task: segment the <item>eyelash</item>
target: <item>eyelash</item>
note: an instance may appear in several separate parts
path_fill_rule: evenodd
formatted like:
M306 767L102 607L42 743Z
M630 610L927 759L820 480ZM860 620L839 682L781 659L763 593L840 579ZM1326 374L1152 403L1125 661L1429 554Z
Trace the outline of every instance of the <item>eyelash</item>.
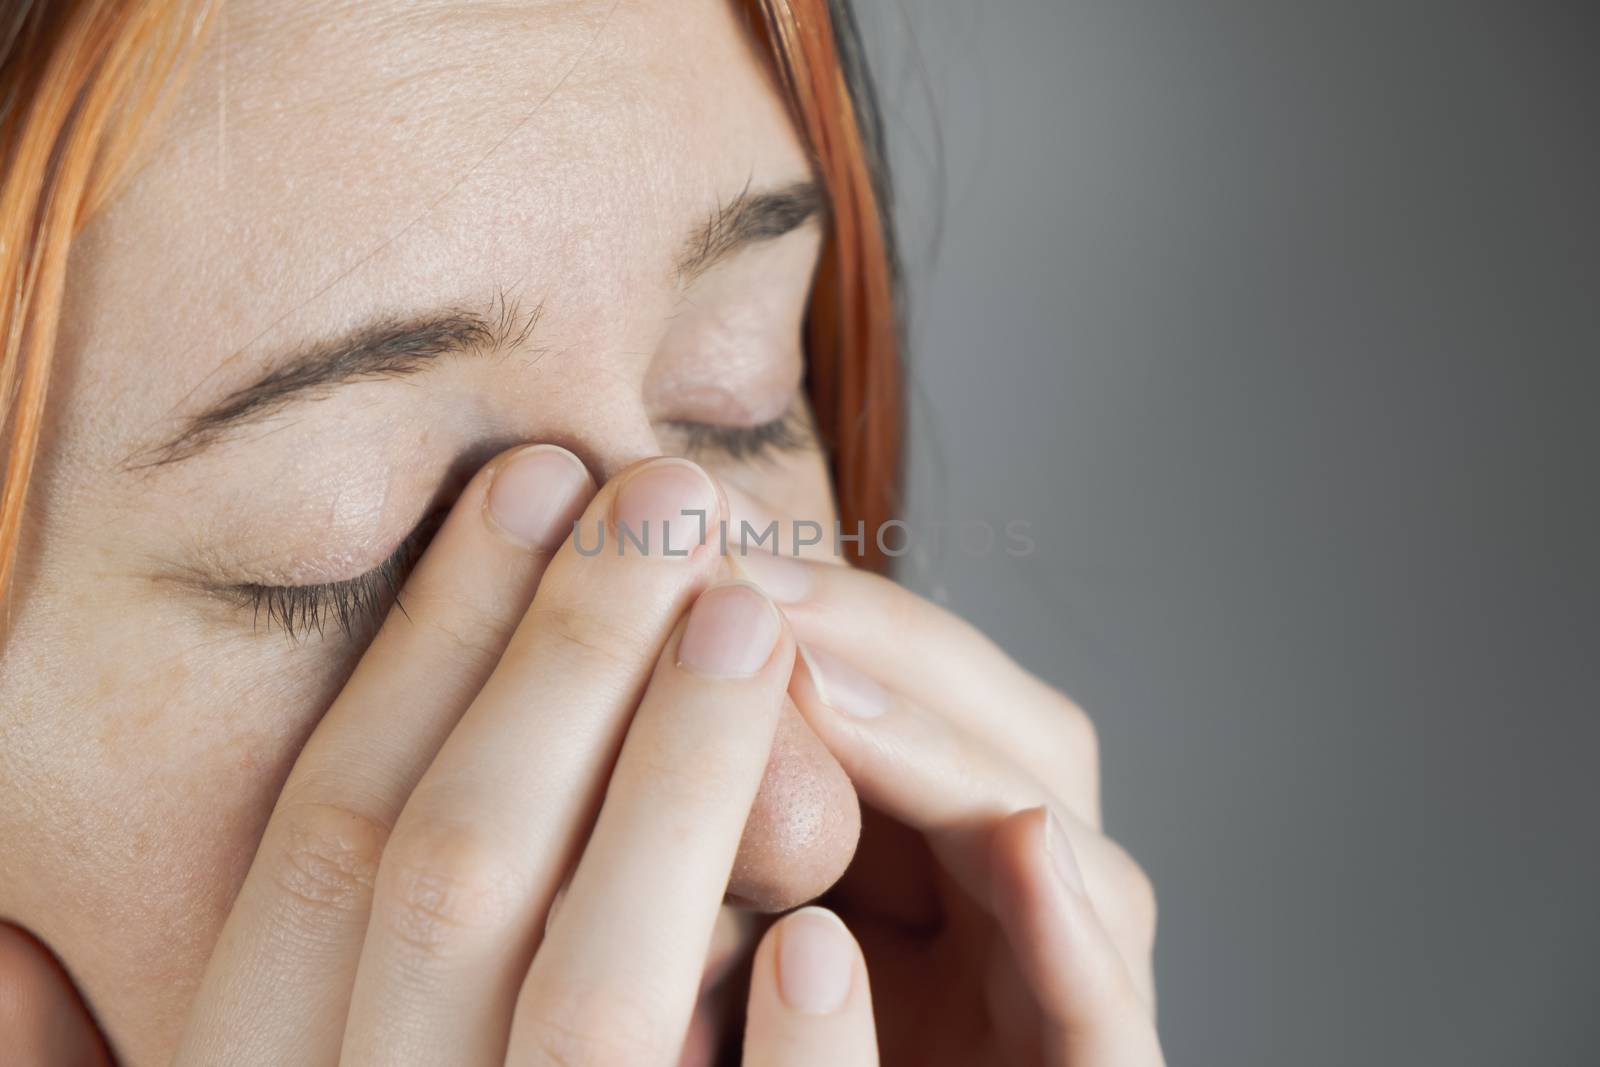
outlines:
M692 458L714 453L739 461L752 462L767 458L773 453L807 451L815 446L815 438L810 423L801 405L796 404L777 418L766 423L753 426L731 426L694 422L673 422L668 425L682 437L684 452Z
M390 604L397 602L399 589L443 520L443 512L428 515L386 560L367 573L342 581L294 586L281 586L250 583L231 588L252 612L255 629L278 627L292 640L324 636L330 622L348 638L366 633L379 622ZM798 405L768 423L744 427L691 422L675 422L667 424L681 437L683 452L694 459L717 453L740 462L757 462L776 453L806 451L816 446L808 419Z
M254 628L270 630L276 625L292 640L324 635L330 621L349 638L365 632L379 621L390 602L394 602L405 579L444 518L442 512L425 518L389 557L372 570L355 578L334 582L292 586L281 586L249 583L232 588L253 612Z

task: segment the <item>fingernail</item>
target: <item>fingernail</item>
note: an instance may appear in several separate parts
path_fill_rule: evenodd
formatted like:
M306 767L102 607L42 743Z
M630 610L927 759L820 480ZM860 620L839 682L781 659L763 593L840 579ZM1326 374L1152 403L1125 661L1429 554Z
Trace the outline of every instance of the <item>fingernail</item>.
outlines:
M706 539L710 525L720 521L720 504L715 486L703 470L687 460L669 457L655 460L631 474L621 487L613 505L613 520L619 540L618 552L672 558L686 557Z
M776 601L783 603L795 603L804 599L810 592L812 581L809 567L795 558L775 554L759 549L745 549L732 557L737 567L762 588Z
M492 524L513 541L524 546L549 551L559 546L569 534L592 493L593 483L582 463L569 451L554 445L541 444L527 447L505 458L495 469L485 500L485 507Z
M731 583L714 587L701 594L692 608L679 646L678 661L680 666L709 677L745 677L758 673L768 661L778 640L781 628L776 608L760 590L746 583Z
M1051 809L1046 808L1046 845L1056 874L1064 886L1072 893L1081 894L1085 892L1083 877L1073 849L1060 820Z
M777 948L777 973L780 996L791 1009L807 1015L828 1015L840 1009L848 997L851 985L854 950L852 940L842 922L829 910L808 906L793 913L782 921Z
M886 690L872 679L836 657L815 648L800 646L801 657L810 672L814 684L823 703L836 710L856 718L870 719L882 715L890 706L890 697Z

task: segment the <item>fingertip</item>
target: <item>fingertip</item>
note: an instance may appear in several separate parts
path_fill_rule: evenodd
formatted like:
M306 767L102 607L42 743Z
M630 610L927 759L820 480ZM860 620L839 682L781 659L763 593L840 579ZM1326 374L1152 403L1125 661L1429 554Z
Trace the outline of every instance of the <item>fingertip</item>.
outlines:
M999 820L991 831L990 846L992 880L997 899L1006 899L1017 905L1032 908L1038 904L1032 899L1060 888L1076 888L1062 880L1061 873L1063 863L1076 870L1076 860L1058 820L1044 805L1015 812ZM1065 853L1065 860L1057 860L1056 855Z
M737 580L718 582L700 593L690 608L676 650L677 665L708 678L743 678L758 675L773 666L775 658L791 669L793 657L786 621L768 596L752 582ZM789 681L787 670L782 681Z
M1074 850L1061 817L1041 806L1017 812L996 823L991 841L992 906L1024 980L1044 1014L1060 1031L1085 1046L1117 1046L1129 1040L1146 1047L1149 1025L1126 967L1084 889Z
M876 1041L865 961L859 945L839 916L824 907L808 906L784 916L769 929L758 946L751 980L744 1063L763 1067L823 1063L858 1065L877 1063Z
M537 443L509 451L496 458L487 468L482 508L488 527L518 547L550 552L564 542L596 491L594 480L580 459L569 450L553 444Z
M893 704L893 697L881 684L842 659L816 647L801 645L800 654L809 686L809 693L817 704L854 720L874 720L885 714Z
M831 911L821 906L808 906L791 913L775 924L776 958L774 970L779 996L790 1010L809 1015L828 1015L840 1010L850 998L860 959L859 946L842 921Z
M608 481L609 500L603 501L620 548L634 546L631 537L642 536L647 540L637 548L645 556L694 558L702 544L720 542L729 507L721 483L701 465L681 456L655 456L625 467ZM651 529L655 529L659 547L653 551L647 547Z

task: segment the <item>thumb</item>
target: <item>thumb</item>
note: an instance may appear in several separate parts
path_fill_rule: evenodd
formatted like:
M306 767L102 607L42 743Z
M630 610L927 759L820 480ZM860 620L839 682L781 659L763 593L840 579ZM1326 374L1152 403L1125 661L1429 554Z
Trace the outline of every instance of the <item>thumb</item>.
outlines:
M67 974L51 953L31 935L17 927L0 922L0 1047L7 1062L30 1067L110 1067L112 1062L105 1043Z

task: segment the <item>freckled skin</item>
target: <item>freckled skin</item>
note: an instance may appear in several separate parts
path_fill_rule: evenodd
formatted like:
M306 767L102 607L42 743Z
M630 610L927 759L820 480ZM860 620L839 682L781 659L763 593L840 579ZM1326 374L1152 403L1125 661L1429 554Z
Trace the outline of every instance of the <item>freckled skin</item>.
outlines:
M601 480L643 457L674 450L673 420L739 421L781 409L804 376L798 336L821 234L815 227L743 253L683 290L670 279L686 231L752 181L779 186L809 177L809 161L762 61L724 0L471 5L329 0L311 21L283 0L234 0L138 170L75 241L41 447L0 655L0 917L26 927L61 958L125 1066L168 1063L200 975L289 767L361 652L340 638L292 642L196 587L260 574L321 575L376 564L459 470L519 441L547 440L573 448ZM258 375L277 354L385 314L450 306L489 309L499 297L543 314L524 348L495 358L453 361L414 381L361 383L297 408L170 469L131 473L127 458L190 413ZM793 712L786 713L729 891L761 909L797 904L825 888L848 864L860 820L850 783ZM755 462L707 459L707 467L769 513L832 521L834 510L822 455L806 451Z

